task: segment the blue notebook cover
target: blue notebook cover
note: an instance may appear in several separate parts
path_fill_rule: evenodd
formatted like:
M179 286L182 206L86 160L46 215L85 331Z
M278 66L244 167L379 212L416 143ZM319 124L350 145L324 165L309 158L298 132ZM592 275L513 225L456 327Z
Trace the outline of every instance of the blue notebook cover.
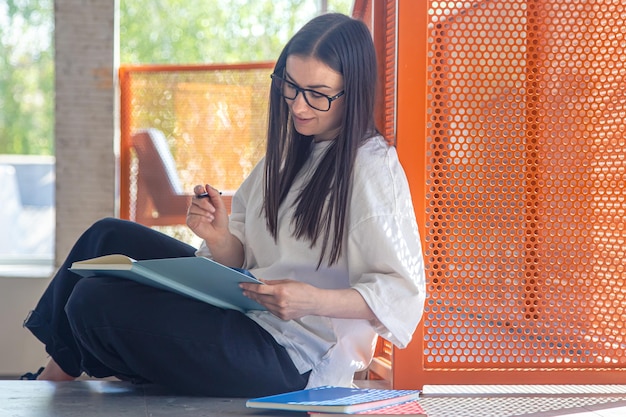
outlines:
M299 411L344 413L349 414L374 409L418 399L421 391L415 390L393 390L338 387L327 386L318 388L308 389L270 396L251 399L246 402L246 407L256 408Z
M85 277L98 276L111 276L133 280L144 284L174 292L197 299L222 308L233 309L244 312L250 310L267 310L262 305L244 296L239 284L240 282L263 283L244 271L231 268L204 257L187 257L136 261L126 256L115 254L73 263L70 270Z

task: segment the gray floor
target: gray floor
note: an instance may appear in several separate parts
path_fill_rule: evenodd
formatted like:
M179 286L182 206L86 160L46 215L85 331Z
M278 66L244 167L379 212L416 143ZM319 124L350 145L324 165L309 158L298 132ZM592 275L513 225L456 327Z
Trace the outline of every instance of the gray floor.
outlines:
M245 408L245 399L224 399L174 396L161 391L152 386L135 386L126 382L89 380L85 381L62 382L54 383L43 381L0 381L0 417L47 417L51 416L74 417L107 416L123 417L138 416L164 417L193 416L237 416L258 415L289 416L293 415L304 417L301 413L268 413Z
M126 382L89 380L55 383L40 381L21 381L1 380L0 385L0 417L39 417L60 416L67 417L114 416L118 417L135 416L167 417L190 416L294 416L305 417L306 413L297 413L257 410L245 408L245 399L202 398L173 396L152 386L134 386ZM478 390L472 394L453 388L425 389L421 402L430 417L491 417L522 416L529 417L564 416L577 417L626 417L626 387L578 387L568 390L556 390L551 387L537 387L512 393L499 388Z

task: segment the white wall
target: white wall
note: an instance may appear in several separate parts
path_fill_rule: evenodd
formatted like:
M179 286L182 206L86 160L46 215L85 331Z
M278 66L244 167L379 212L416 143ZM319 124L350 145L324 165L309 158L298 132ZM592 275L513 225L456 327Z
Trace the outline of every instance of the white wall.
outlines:
M34 306L50 280L43 278L10 278L0 277L0 375L19 375L37 370L39 366L45 364L47 357L42 344L27 330L22 327L23 320Z

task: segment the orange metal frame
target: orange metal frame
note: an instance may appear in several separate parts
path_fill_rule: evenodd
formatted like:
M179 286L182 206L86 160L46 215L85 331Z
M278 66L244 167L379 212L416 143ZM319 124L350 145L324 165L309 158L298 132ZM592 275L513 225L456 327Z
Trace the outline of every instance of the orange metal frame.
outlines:
M425 219L426 171L425 160L427 120L427 26L419 22L428 22L428 1L399 0L397 17L398 31L397 92L397 149L410 185L414 207L422 240L422 246L425 247ZM410 344L404 349L393 348L393 388L416 387L420 389L425 380L420 374L423 365L421 361L423 349L423 319L419 325Z

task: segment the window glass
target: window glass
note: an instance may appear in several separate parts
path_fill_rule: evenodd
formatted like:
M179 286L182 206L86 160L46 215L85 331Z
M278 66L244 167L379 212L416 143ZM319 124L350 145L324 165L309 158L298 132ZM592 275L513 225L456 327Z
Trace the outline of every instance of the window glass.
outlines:
M54 120L53 111L54 107L53 16L53 0L24 0L17 2L0 2L0 215L0 274L20 275L23 264L49 269L52 263L55 225L54 198Z

